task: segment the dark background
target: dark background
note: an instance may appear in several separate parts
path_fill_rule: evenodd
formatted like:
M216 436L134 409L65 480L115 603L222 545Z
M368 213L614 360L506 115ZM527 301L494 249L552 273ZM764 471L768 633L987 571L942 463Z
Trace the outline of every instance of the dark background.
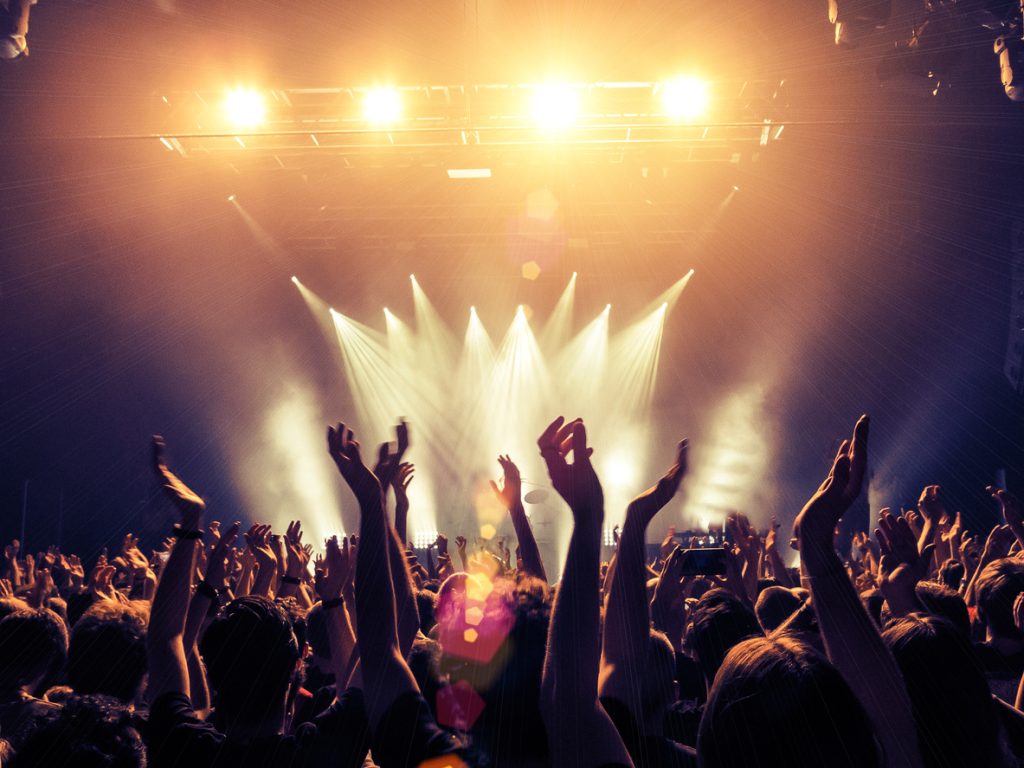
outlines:
M660 445L688 433L697 459L712 410L727 393L764 377L763 432L770 437L768 509L747 509L755 520L790 519L822 477L833 447L862 411L872 413L872 505L910 503L924 483L941 482L974 531L995 519L981 488L1004 466L1016 481L1021 460L1021 403L1001 373L1010 322L1010 236L1020 214L1024 110L1003 97L989 31L966 33L945 89L935 98L927 81L878 84L874 66L895 38L908 35L914 6L899 4L891 25L853 53L835 49L823 3L543 2L149 2L43 0L31 13L31 58L0 70L0 539L18 536L24 481L28 480L28 548L55 541L62 507L61 544L88 557L129 529L157 539L171 519L155 501L146 440L157 430L167 434L176 468L206 497L221 519L248 519L238 457L265 450L257 425L288 379L311 388L324 423L352 409L344 378L288 277L293 273L350 317L375 317L385 303L403 317L412 316L407 274L414 271L437 306L457 328L470 302L495 329L523 302L545 317L573 269L581 273L577 326L609 303L637 310L692 266L697 274L666 327L654 412ZM653 80L691 66L715 78L786 78L790 126L758 162L733 169L697 168L666 194L610 169L533 164L492 180L485 203L515 206L534 188L551 188L570 212L620 204L623 233L644 225L629 213L650 196L671 215L698 222L734 182L741 187L714 233L694 246L625 244L563 253L534 283L521 279L515 254L470 246L439 251L416 246L368 255L342 247L333 253L266 252L224 197L235 192L272 238L284 237L295 222L294 200L271 177L238 177L221 162L185 161L154 142L86 140L84 135L148 132L160 121L152 106L163 89L221 88L239 77L277 87L373 83L525 82L556 73L579 80ZM480 194L417 169L381 169L344 180L346 195L399 205L429 198L456 207ZM392 215L385 227L415 237L425 225ZM566 221L570 234L586 236L586 216ZM345 523L355 525L351 503L343 496Z

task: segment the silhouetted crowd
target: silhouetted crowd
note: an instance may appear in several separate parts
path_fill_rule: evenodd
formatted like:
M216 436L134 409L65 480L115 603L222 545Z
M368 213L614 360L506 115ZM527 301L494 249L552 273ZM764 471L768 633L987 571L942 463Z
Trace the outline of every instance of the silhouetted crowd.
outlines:
M1017 766L1024 755L1024 505L1005 490L988 489L1003 518L991 530L972 536L945 506L939 486L925 487L915 512L880 511L875 533L857 533L849 552L837 552L838 522L860 495L867 462L869 419L862 416L795 521L791 542L775 522L761 532L737 512L712 531L667 532L652 563L646 551L647 528L685 480L688 444L680 441L662 479L630 502L609 562L601 562L605 504L583 421L556 419L537 440L552 484L572 513L572 532L560 581L551 585L524 508L518 468L509 456L498 457L504 477L492 490L508 511L517 541L438 536L421 561L408 543L409 428L402 422L369 467L351 430L342 423L328 428L328 452L360 505L359 534L325 541L321 550L305 542L299 520L276 534L269 525L223 524L169 467L162 438L153 438L153 469L179 520L167 538L145 555L137 538L126 535L119 552L88 564L54 547L32 555L14 541L4 548L0 586L0 761L4 767L303 766L460 768L464 766L687 766L724 767Z

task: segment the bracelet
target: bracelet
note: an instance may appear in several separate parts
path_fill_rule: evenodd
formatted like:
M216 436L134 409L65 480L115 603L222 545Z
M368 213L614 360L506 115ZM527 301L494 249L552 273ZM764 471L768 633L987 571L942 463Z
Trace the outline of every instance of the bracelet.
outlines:
M180 525L175 525L172 530L172 536L179 540L202 540L204 533L203 529L187 530Z
M205 597L214 602L218 601L219 597L217 591L209 582L205 580L198 582L195 588L195 593Z
M344 601L343 597L338 597L333 599L322 601L322 607L324 611L330 610L343 606Z
M302 582L301 578L288 576L287 575L282 578L282 582L285 584L296 585L300 585Z

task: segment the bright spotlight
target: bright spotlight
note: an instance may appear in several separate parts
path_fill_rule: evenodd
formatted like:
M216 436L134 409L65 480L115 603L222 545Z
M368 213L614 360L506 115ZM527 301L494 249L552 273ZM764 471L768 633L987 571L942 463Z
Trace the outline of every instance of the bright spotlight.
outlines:
M477 311L475 307L476 306L471 306L470 309L470 313L473 317L477 315Z
M236 200L236 194L232 194L227 197L227 201L230 202L235 202Z
M224 103L224 111L229 122L236 127L245 128L252 128L261 125L266 117L266 109L262 95L257 91L250 89L236 88L227 93Z
M577 90L568 84L548 83L535 86L532 97L531 113L534 120L542 128L549 131L563 130L571 125L576 119L579 109L579 96Z
M414 274L410 274L409 277L411 281L415 283L416 281Z
M388 307L384 307L383 310L383 311L386 317L391 315L391 313Z
M395 122L400 118L402 110L401 97L397 89L390 87L376 87L368 91L364 99L363 108L365 119L374 124L385 125Z
M674 119L693 119L705 113L709 103L709 85L707 81L691 76L683 76L662 84L661 91L662 104L665 114Z
M612 455L604 463L601 479L605 479L608 485L615 488L629 489L636 484L638 474L635 466L624 455Z
M604 311L606 312L610 312L612 305L609 303L608 305L607 303Z
M300 280L296 277L298 276L293 275L290 279L293 284L298 285L299 285Z

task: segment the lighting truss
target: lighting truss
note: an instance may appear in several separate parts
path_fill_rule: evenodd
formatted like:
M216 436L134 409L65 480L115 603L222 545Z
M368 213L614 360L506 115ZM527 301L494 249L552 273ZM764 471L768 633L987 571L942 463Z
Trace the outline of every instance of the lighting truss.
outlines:
M684 120L666 112L657 82L601 82L568 84L578 96L578 113L571 124L555 134L538 129L530 95L540 86L528 84L426 85L397 87L402 103L402 118L386 126L369 124L363 106L369 89L356 87L276 89L263 92L268 114L262 127L240 132L225 121L222 109L223 94L211 90L164 94L157 103L158 130L154 135L166 149L187 156L228 156L232 163L259 168L301 170L335 162L339 167L389 165L410 166L487 167L537 161L539 148L551 147L585 161L622 162L628 154L655 151L678 162L740 162L779 138L785 125L784 80L746 80L709 82L710 103L705 115Z

